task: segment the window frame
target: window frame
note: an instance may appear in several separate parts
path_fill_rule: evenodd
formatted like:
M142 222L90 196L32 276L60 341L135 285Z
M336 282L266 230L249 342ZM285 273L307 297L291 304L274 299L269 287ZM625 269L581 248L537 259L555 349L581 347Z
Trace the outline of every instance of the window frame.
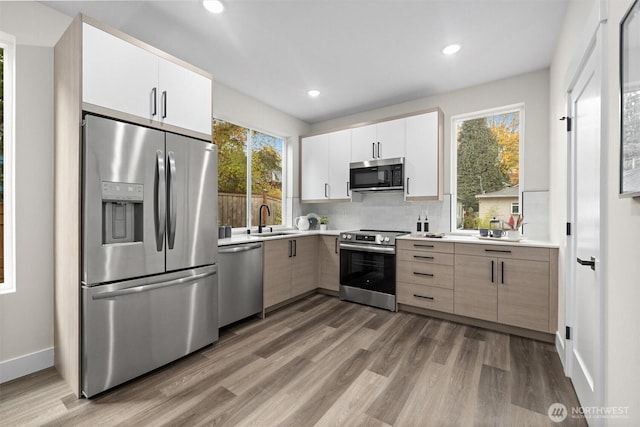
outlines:
M276 132L269 131L248 125L242 124L236 121L214 116L212 121L213 131L215 134L215 127L213 124L215 120L222 121L246 129L247 133L246 145L245 149L247 158L246 183L247 192L246 195L246 207L245 226L232 228L234 233L243 233L252 228L252 223L253 217L251 208L252 206L251 200L252 194L252 150L253 136L255 132L261 133L282 140L282 154L281 152L282 172L281 176L282 184L282 224L270 226L275 229L282 228L286 228L286 217L285 213L287 208L286 179L288 173L287 169L287 152L288 138L280 135Z
M518 204L522 207L522 194L524 186L524 171L525 167L524 158L524 148L526 140L525 135L525 102L496 107L478 111L451 116L450 121L450 165L451 170L450 181L451 207L450 212L450 231L452 234L467 235L474 235L479 232L476 230L465 230L457 229L457 142L457 127L458 123L463 121L516 112L518 112L520 124L519 139L519 187Z
M4 181L3 185L4 199L4 280L0 285L0 294L16 292L15 273L15 229L14 219L15 215L15 202L14 185L15 181L14 168L15 138L15 96L16 40L14 36L0 31L0 46L3 50L3 73L4 84L3 93L4 109L3 113L4 117L3 139L4 149L3 157L4 163Z

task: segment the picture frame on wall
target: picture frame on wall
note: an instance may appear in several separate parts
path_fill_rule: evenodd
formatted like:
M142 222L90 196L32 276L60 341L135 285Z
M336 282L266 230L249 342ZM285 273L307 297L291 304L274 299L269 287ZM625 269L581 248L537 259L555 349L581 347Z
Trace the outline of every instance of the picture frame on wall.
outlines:
M636 0L624 16L620 24L620 135L621 139L620 162L620 197L640 197L640 0Z

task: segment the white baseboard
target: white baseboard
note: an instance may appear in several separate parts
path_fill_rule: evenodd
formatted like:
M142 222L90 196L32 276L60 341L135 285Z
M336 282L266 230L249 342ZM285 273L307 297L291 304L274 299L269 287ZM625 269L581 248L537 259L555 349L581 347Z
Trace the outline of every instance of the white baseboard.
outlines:
M54 349L53 347L5 361L0 362L0 384L7 382L12 380L47 368L53 366L54 362Z
M555 341L556 349L558 354L565 373L566 375L565 353L565 342L562 336L559 331L556 332Z

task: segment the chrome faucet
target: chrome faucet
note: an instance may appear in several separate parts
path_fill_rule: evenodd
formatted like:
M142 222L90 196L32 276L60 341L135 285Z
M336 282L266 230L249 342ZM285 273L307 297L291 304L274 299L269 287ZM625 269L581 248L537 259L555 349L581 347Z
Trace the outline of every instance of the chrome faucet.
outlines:
M270 209L268 205L264 204L262 204L259 209L259 221L258 232L259 234L263 232L262 231L263 227L266 227L266 224L262 224L262 209L265 208L267 209L267 213L269 217L270 215Z

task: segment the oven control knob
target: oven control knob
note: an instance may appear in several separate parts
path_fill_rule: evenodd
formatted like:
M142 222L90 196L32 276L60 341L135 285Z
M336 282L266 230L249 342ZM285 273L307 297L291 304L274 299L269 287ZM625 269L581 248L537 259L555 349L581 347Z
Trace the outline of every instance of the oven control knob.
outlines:
M352 238L352 235L348 234L347 234L346 238L349 240L353 239Z
M385 243L389 242L390 240L388 236L385 236L387 237L383 237L385 238L383 239Z
M378 244L382 244L383 242L383 236L379 234L375 236L375 243Z
M347 235L346 234L342 234L342 238L345 239L347 238Z

